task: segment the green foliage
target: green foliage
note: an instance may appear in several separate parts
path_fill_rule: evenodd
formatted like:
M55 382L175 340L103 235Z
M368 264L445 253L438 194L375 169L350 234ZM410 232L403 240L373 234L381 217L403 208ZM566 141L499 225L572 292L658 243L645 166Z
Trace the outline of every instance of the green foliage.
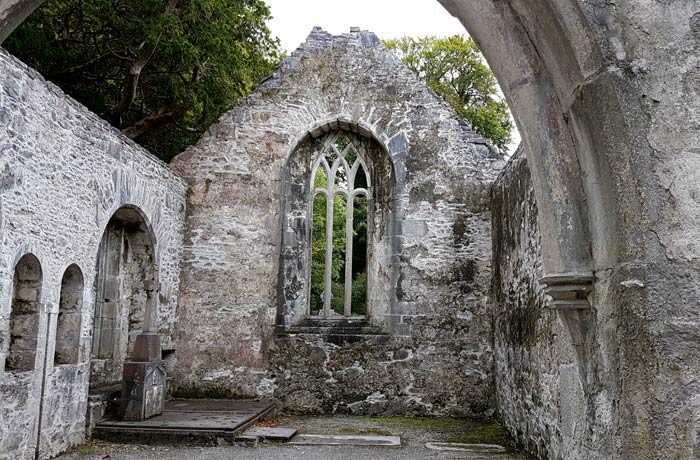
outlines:
M352 288L352 299L351 303L352 313L358 315L366 315L367 297L367 273L363 272L354 277Z
M326 200L324 195L317 195L314 200L313 205L312 239L311 252L310 307L310 311L315 314L323 309L323 294L325 286L324 280L325 276L326 232Z
M48 0L3 43L7 49L38 70L68 93L166 161L199 138L205 129L272 71L280 58L278 41L272 38L265 22L271 15L263 0Z
M316 195L313 204L313 220L312 225L310 311L315 314L323 310L323 293L325 289L326 225L327 219L326 199L324 195ZM351 305L353 314L363 315L366 311L366 303L367 277L366 273L367 235L367 200L362 198L356 198L354 207L353 252L353 280ZM344 294L346 247L347 240L346 229L347 203L344 196L336 195L333 204L333 233L331 273L331 292L332 296L331 305L332 310L341 315L344 311ZM318 173L315 180L315 188L326 189L328 184L326 177L323 173Z
M480 135L494 144L504 153L510 141L513 126L507 105L499 94L496 81L492 73L485 63L480 51L473 40L459 35L446 38L426 37L417 39L408 37L385 41L387 48L397 51L403 61L418 77L422 79L460 114L465 117Z
M319 195L315 198L313 206L312 240L311 311L315 312L323 309L323 294L325 286L326 228L327 217L325 196ZM345 261L346 243L345 222L347 211L347 205L344 196L336 196L333 203L333 233L331 273L332 289L332 309L342 314L343 308ZM324 174L317 174L315 183L315 187L325 189L328 185L327 180ZM336 287L339 283L341 288Z

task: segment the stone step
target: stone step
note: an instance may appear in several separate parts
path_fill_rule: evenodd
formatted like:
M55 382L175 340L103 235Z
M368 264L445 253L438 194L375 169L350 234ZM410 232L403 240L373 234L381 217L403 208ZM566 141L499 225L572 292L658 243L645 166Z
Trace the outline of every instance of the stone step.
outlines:
M401 442L400 437L396 436L360 435L329 435L307 434L300 434L290 442L290 444L299 445L329 445L362 446L376 446L401 447Z
M248 438L253 438L277 441L288 441L297 434L298 430L293 428L275 427L255 427L255 426L248 429L240 435L241 437Z
M464 443L444 442L429 442L424 445L429 449L441 451L464 452L488 454L499 454L506 453L507 449L501 445L483 444Z
M320 339L327 343L338 345L350 344L362 342L379 345L387 343L391 340L391 336L387 334L378 334L356 333L351 334L333 333L323 333L313 332L297 333L288 331L277 335L279 340L283 340L286 338L300 338L310 342Z
M113 385L106 385L98 387L92 387L89 389L86 415L86 436L90 438L97 423L104 419L112 418L116 416L119 408L121 393L121 387L118 383Z
M382 329L374 326L358 327L333 327L311 326L294 326L287 329L286 332L292 334L341 334L350 335L354 334L379 335L386 335Z

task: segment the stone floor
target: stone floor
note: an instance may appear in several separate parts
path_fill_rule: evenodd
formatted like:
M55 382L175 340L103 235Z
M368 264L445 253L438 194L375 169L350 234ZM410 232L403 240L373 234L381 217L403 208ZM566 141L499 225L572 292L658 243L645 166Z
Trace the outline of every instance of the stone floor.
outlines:
M366 460L391 459L401 460L418 459L516 460L526 460L530 458L516 451L511 440L496 421L477 422L458 419L424 419L351 417L337 416L333 417L282 417L265 424L297 428L302 433L346 435L392 435L401 437L402 446L398 448L392 447L324 446L294 445L271 442L262 442L253 447L234 446L206 447L135 445L120 444L97 441L88 444L58 458L62 460L227 460L234 458L257 460L283 460L292 459L315 460L341 459ZM437 451L426 448L425 444L430 441L495 444L505 446L508 452L504 454L486 454Z

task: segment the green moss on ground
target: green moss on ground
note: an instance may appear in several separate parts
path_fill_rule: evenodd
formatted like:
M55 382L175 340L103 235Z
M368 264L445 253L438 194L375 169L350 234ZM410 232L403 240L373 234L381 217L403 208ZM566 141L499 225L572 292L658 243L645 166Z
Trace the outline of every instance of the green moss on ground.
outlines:
M85 444L81 445L69 450L68 453L73 453L85 455L94 454L95 452L95 446L94 444L90 442L86 442Z
M510 450L515 449L515 444L505 428L496 418L476 419L450 418L386 417L358 417L386 427L388 432L393 428L400 429L418 429L435 434L436 439L445 442L452 442L476 444L499 444Z

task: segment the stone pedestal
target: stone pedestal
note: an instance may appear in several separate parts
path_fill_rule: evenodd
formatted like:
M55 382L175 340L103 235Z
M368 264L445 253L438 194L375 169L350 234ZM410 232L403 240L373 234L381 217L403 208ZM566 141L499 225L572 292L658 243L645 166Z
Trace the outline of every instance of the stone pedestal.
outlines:
M157 333L143 333L136 338L135 347L131 359L124 364L124 369L120 413L123 420L140 421L162 413L164 404L166 375L164 362L161 358L160 337Z

